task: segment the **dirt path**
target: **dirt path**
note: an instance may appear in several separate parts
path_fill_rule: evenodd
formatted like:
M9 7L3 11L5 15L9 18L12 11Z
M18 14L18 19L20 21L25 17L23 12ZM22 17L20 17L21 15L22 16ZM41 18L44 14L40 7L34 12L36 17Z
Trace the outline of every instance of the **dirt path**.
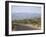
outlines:
M37 30L37 29L32 27L26 26L15 24L13 31L14 30L18 31L25 30Z

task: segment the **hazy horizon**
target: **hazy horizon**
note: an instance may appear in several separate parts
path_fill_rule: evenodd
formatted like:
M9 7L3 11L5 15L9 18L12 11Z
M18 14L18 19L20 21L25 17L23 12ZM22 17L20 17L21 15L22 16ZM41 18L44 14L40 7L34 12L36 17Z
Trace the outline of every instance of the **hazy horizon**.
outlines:
M40 17L42 15L40 14L36 14L38 13L33 14L27 13L14 13L16 14L12 14L12 20L16 20L14 19L18 20L25 19L30 19L36 17Z

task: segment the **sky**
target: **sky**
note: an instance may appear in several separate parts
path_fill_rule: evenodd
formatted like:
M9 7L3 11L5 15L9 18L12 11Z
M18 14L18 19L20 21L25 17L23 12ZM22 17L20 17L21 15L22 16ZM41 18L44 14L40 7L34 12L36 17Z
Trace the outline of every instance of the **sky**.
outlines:
M12 7L11 11L12 13L12 17L13 21L15 19L19 20L17 19L21 19L34 17L38 16L36 17L40 16L41 12L41 7L31 6L18 6L12 5L11 9Z
M41 7L31 6L18 6L12 5L11 8L12 8L11 11L13 13L41 13Z

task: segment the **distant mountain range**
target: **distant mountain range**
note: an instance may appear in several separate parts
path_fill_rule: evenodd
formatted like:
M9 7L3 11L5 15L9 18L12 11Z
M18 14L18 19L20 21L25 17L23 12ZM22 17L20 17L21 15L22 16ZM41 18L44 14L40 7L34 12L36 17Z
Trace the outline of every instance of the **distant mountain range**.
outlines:
M24 19L28 19L41 16L41 14L39 13L12 13L12 20L16 20L14 19L19 20Z

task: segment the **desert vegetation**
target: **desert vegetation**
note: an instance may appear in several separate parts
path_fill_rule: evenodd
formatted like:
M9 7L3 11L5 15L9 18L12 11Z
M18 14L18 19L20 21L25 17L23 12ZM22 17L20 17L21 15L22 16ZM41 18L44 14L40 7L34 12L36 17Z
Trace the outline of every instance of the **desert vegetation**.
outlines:
M12 23L24 24L41 24L41 18L37 18L33 19L28 19L16 20L12 21Z

